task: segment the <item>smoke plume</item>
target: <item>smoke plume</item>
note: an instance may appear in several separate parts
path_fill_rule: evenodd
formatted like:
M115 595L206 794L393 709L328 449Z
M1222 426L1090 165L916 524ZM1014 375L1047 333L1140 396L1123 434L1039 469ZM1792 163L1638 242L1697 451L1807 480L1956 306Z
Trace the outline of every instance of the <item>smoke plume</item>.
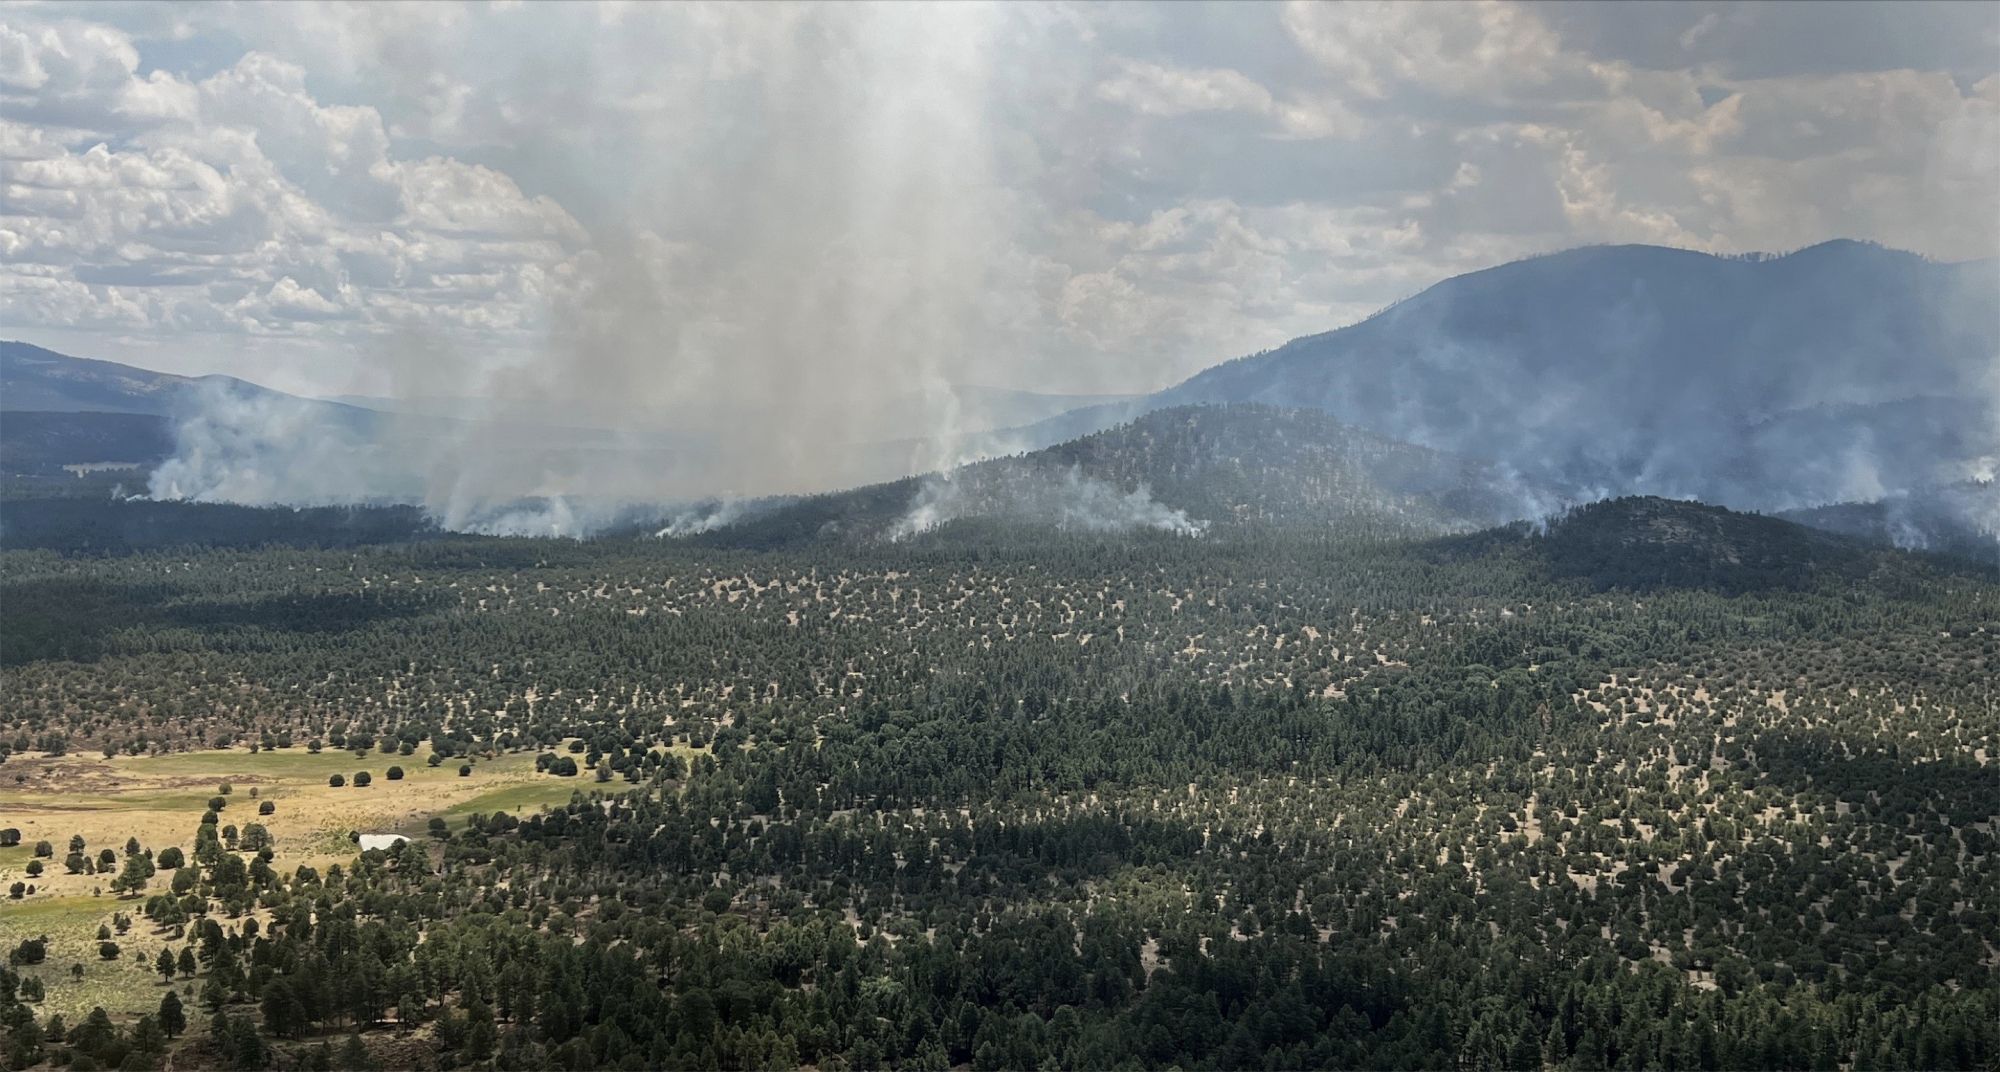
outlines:
M532 353L475 353L412 329L371 354L374 379L400 398L483 398L451 418L399 414L362 418L324 406L266 397L208 395L179 425L179 451L153 478L154 496L249 503L420 502L448 528L493 532L586 532L639 505L794 493L910 474L948 465L959 430L944 363L1006 334L1021 287L1011 234L1015 197L995 174L990 82L995 34L1021 28L1007 10L970 5L726 9L686 15L680 30L699 38L703 19L757 22L754 53L713 57L700 75L672 74L653 98L628 100L610 115L580 72L515 139L561 146L565 126L621 123L658 172L607 183L590 242L570 277L546 279L547 317ZM936 403L914 409L904 403L913 389Z
M930 530L960 517L993 516L1080 532L1105 533L1148 528L1193 538L1203 535L1210 523L1190 517L1185 511L1158 503L1144 484L1127 492L1109 483L1084 476L1076 465L1056 474L1034 469L961 469L928 477L922 482L908 512L889 530L889 539L898 540Z

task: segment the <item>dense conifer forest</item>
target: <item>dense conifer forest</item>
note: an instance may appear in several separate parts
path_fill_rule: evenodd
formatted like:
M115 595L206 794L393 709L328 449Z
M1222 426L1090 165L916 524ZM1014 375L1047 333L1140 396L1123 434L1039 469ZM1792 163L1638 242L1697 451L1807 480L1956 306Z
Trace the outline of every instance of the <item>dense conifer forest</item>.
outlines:
M753 551L664 539L510 540L447 536L354 547L34 548L0 552L0 788L46 792L46 756L174 754L226 748L427 754L470 766L517 754L572 791L567 805L436 818L426 835L328 867L286 866L221 797L187 808L181 841L117 852L136 971L164 977L157 1007L104 1009L65 1024L42 1008L41 953L23 940L0 971L0 1065L87 1068L941 1068L1972 1069L2000 1063L2000 784L1994 776L2000 571L1952 557L1907 554L1699 505L1620 499L1552 524L1423 541L1341 528L1242 527L1204 537L1080 534L966 521L902 542Z

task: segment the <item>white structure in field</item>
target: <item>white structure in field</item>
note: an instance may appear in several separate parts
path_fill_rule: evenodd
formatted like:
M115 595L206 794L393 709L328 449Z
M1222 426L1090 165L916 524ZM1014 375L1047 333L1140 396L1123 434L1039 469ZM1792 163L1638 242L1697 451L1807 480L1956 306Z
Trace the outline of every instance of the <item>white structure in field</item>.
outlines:
M390 850L409 839L399 834L360 834L358 841L360 849L364 851L373 849Z

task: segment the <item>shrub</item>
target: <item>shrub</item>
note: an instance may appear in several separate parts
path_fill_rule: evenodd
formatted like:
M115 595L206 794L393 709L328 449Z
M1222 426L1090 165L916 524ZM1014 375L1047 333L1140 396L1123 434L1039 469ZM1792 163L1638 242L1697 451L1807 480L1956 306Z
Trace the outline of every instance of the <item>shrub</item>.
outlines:
M473 769L470 764L465 764L460 766L458 773L460 777L469 777Z
M44 869L42 861L38 859L33 859L28 862L25 869L27 876L31 878L39 877L42 873Z
M342 787L346 784L346 778L342 775L337 773L330 776L328 782L329 786L337 788Z
M353 784L357 787L368 787L372 782L372 776L368 771L357 772L353 779Z
M8 957L11 964L22 965L41 964L46 958L46 938L22 940Z
M185 864L185 855L178 846L171 846L161 851L156 862L159 868L167 870L177 869Z
M275 810L275 805L273 801L265 800L259 804L258 814L261 816L266 816L274 814Z
M100 942L98 949L99 956L105 960L116 960L121 954L121 950L117 943L108 940Z
M386 777L390 780L402 780L404 776L403 768L399 766L390 766L386 772Z

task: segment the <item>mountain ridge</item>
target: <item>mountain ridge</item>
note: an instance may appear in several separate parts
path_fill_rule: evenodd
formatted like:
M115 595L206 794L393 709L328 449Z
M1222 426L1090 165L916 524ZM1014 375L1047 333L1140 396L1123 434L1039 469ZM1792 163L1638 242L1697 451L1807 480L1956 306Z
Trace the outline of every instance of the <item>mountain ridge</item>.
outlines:
M8 388L0 394L0 412L96 412L138 414L166 417L177 415L190 394L206 389L220 389L248 396L297 397L238 378L219 374L190 377L99 359L75 357L20 341L0 341L0 380Z
M976 462L945 472L804 498L767 508L705 536L705 542L765 547L829 540L896 540L959 521L979 519L1091 531L1153 528L1193 535L1215 526L1299 525L1366 526L1407 536L1461 532L1541 514L1562 501L1559 491L1526 484L1486 461L1403 443L1313 409L1241 403L1174 407L1153 411L1125 424L1041 450Z
M1352 325L1219 364L1137 402L1080 410L994 436L993 441L1033 449L1177 404L1244 401L1318 408L1393 437L1430 447L1496 459L1540 480L1618 494L1662 494L1767 511L1870 498L1949 480L2000 450L2000 258L1946 264L1866 243L1838 239L1782 256L1730 257L1658 246L1595 246L1553 253L1450 278Z

